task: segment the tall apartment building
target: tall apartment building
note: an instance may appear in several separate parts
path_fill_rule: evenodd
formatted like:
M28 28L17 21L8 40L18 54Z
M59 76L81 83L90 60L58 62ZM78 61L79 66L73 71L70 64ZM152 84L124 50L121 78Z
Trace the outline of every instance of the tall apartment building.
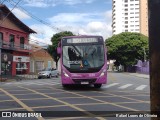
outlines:
M112 31L113 35L116 34L118 34L122 32L136 32L141 33L147 36L148 36L148 9L147 0L112 0Z

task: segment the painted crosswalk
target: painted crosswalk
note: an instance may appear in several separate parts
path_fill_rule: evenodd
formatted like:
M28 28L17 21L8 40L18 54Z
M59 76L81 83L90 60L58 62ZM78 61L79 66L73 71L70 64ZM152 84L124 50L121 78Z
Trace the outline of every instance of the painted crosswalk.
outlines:
M124 85L118 88L120 89L124 89L129 87L133 85L134 84L128 84Z
M134 90L142 90L148 86L146 85L141 85Z
M129 84L128 82L128 84L116 83L108 83L110 84L102 85L102 89L108 89L112 88L122 90L133 89L137 91L141 91L144 90L150 86L148 85L138 85L138 86L133 84ZM38 80L34 81L21 81L15 82L5 83L2 85L25 85L23 86L27 85L25 86L36 85L40 86L47 85L52 85L56 86L57 85L61 85L61 82L59 81L48 80L42 81L43 80L39 81Z
M146 85L141 85L137 86L133 84L124 84L116 83L112 83L107 85L102 86L102 88L106 89L107 88L115 88L123 90L126 89L133 89L139 91L146 89L146 88L150 86Z
M118 85L120 83L114 83L106 85L102 88L108 88Z

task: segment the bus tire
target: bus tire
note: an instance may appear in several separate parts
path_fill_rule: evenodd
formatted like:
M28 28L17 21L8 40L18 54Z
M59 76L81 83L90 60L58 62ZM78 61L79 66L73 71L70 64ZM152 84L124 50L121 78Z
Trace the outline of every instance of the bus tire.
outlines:
M97 88L101 88L102 84L94 84L94 87Z

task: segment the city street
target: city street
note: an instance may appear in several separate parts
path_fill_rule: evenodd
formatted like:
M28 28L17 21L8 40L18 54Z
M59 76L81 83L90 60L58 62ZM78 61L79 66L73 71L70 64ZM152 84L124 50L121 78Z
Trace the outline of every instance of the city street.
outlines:
M138 111L137 115L141 112L145 112L150 110L150 102L149 79L144 78L135 76L127 73L116 73L108 72L108 84L101 86L103 88L97 89L92 86L72 86L66 89L61 86L60 78L42 79L27 80L8 82L1 82L0 87L0 111L35 111L42 112L42 117L37 119L52 119L61 120L66 119L71 120L69 119L86 120L90 119L101 120L126 119L130 120L131 119L142 119L146 120L146 119L150 120L150 118L146 116L141 118L129 117L119 118L120 113L119 112L123 113L124 112L129 114ZM15 119L22 119L20 118L12 118ZM35 117L31 119L36 119Z

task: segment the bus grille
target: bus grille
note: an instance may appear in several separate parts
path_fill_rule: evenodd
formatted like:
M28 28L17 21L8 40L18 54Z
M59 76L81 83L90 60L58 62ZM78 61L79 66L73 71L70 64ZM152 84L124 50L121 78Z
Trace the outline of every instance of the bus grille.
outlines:
M95 81L98 79L72 79L75 83L80 84L82 82L89 82L90 84L95 83Z

